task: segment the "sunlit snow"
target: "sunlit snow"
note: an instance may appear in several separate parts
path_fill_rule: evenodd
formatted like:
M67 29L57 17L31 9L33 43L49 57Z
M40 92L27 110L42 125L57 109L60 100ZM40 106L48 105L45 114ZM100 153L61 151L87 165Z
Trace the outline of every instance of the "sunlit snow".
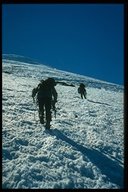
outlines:
M3 59L2 88L2 148L2 187L5 189L45 189L49 188L54 189L73 189L77 188L92 189L118 189L123 188L124 138L123 95L123 87L121 86L79 75L55 69L48 66L30 63L24 59L15 60L13 56L8 58L6 54ZM33 102L31 95L32 89L37 86L41 79L45 79L48 77L54 77L56 81L63 82L71 86L65 86L59 83L55 86L58 93L58 101L56 105L57 110L56 117L52 114L51 131L45 130L43 126L39 123L37 107ZM81 99L77 91L78 86L81 82L85 83L87 92L87 99Z

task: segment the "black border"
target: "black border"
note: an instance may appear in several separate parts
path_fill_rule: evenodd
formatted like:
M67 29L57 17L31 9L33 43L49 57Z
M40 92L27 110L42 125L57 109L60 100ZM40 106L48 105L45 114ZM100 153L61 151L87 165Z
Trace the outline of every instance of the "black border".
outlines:
M62 1L64 0L56 0L54 1L46 0L7 0L3 0L1 1L1 5L4 4L50 4L66 4L64 3L71 4L79 4L83 3L90 4L120 4L124 5L124 189L119 189L119 191L127 191L128 187L128 158L127 160L128 154L127 144L128 138L128 125L127 121L128 119L127 115L128 111L128 101L127 103L128 96L127 92L128 86L128 74L127 76L128 70L128 48L127 50L128 42L128 5L127 0L103 0L86 0L80 1L76 0L72 1L68 0ZM2 34L1 36L1 72L2 70ZM1 187L2 191L7 191L5 190L14 191L17 189L8 190L10 189L2 189L2 180L1 181ZM74 191L72 190L78 191L82 191L84 190L74 189L69 189L66 191ZM1 7L1 30L2 28L2 5ZM96 191L100 189L95 189L92 191ZM1 147L2 145L2 138L1 140ZM2 169L2 162L1 164L1 171ZM104 189L107 190L112 190L110 189ZM37 189L40 191L40 190L42 191L41 189ZM84 189L87 190L91 190L89 189ZM2 79L1 77L1 81L2 83ZM1 105L2 107L2 103L1 101ZM1 179L2 179L2 175L1 175ZM44 188L43 191L45 191ZM61 191L61 189L58 190ZM19 188L18 191L20 190ZM1 173L2 174L2 170ZM23 190L25 190L24 188ZM114 190L116 190L115 188ZM1 76L2 78L2 75ZM1 100L2 102L2 99ZM2 109L1 110L2 112ZM1 135L2 137L2 134Z

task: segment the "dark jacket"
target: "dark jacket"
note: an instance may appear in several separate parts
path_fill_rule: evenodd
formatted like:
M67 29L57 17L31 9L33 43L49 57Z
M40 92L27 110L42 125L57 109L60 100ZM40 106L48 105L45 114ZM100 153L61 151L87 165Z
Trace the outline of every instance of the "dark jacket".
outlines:
M80 94L86 93L85 85L82 83L81 83L78 89L78 93L82 93Z
M45 98L46 100L46 98L55 102L57 102L57 95L58 97L56 90L54 86L56 85L54 81L52 80L51 82L51 78L46 79L48 80L43 81L40 83L39 83L37 87L32 90L32 96L34 101L36 100L34 99L37 94L36 101L37 99L37 103L38 102L44 99Z

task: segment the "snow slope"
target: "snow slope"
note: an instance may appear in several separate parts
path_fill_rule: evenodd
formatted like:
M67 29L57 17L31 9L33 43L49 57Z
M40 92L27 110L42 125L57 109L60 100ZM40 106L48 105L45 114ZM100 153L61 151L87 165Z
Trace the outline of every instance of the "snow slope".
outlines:
M124 128L123 124L124 120L123 113L123 87L76 74L71 73L59 70L43 65L36 65L24 58L15 60L13 56L4 55L2 62L3 63L2 84L2 123L3 127L2 132L2 187L5 189L45 189L49 188L54 189L73 189L77 188L90 189L118 189L123 188L124 150ZM50 76L56 78L56 81L64 82L75 86L64 86L60 84L55 85L58 93L57 112L56 119L53 112L51 131L47 131L39 122L37 108L32 101L31 94L32 89L36 86L42 78L45 79ZM84 82L87 86L87 99L82 100L77 92L78 84Z

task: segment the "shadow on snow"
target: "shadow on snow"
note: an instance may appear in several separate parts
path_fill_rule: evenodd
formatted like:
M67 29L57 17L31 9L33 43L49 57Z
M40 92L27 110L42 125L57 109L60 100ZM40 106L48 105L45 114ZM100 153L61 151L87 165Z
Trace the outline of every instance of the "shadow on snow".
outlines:
M66 136L60 131L56 129L52 130L54 131L50 131L50 134L55 135L57 139L60 139L68 143L78 150L79 151L84 155L86 155L90 160L93 164L94 164L101 170L102 174L106 175L109 179L109 181L116 184L122 188L124 187L123 179L124 173L124 171L122 167L116 162L106 156L102 153L95 149L89 149L79 144L78 144L71 139Z

